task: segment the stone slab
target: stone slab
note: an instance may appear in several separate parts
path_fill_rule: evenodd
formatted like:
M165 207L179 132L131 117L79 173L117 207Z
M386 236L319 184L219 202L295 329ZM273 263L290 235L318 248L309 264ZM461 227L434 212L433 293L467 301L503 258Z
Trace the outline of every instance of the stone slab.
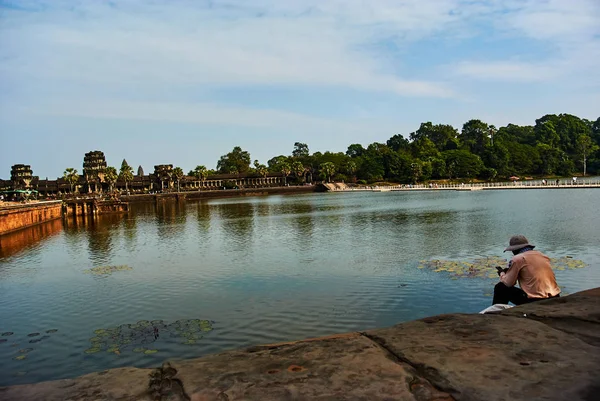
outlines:
M583 333L597 339L600 332L600 325L597 319L600 308L598 289L591 292L520 306L492 315L443 315L397 325L391 328L370 331L365 334L389 350L401 360L414 366L420 374L438 388L449 393L458 400L600 400L600 346L592 341L587 341ZM578 318L578 329L564 330L552 326L562 326L561 320L566 319ZM552 324L546 324L550 319L536 320L541 316L552 317ZM573 326L572 321L568 320L564 324Z

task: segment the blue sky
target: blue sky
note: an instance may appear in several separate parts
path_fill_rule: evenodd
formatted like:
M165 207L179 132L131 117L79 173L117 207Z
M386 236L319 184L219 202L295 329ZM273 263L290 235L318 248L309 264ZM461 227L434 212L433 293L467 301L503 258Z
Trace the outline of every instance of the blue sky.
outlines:
M530 124L547 113L571 113L590 120L600 117L600 1L594 0L225 0L113 0L0 0L0 177L8 178L11 164L30 163L36 176L56 178L69 166L80 170L85 151L104 150L109 164L118 167L123 159L150 172L155 164L172 163L187 171L199 164L214 168L219 157L239 145L262 163L279 154L291 154L294 142L307 142L311 151L345 151L350 143L384 142L394 134L409 135L421 122L448 123L460 128L465 121L475 117L500 127L508 123Z

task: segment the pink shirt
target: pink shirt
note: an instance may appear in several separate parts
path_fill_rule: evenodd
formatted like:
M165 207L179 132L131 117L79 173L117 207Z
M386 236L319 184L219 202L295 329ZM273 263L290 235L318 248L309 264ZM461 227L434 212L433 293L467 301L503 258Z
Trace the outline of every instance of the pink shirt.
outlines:
M526 293L529 298L546 298L558 295L561 291L556 282L555 276L551 268L550 259L539 251L531 250L516 255L512 258L509 270L504 274L501 275L500 280L506 285L510 287L514 286L518 280L520 288Z

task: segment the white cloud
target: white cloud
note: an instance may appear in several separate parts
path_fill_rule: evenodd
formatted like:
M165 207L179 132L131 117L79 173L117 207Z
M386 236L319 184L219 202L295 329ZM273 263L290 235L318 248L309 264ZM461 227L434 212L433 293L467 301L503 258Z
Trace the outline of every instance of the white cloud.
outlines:
M449 97L453 94L445 83L400 77L391 72L392 66L361 50L371 41L390 34L423 34L438 29L447 17L447 8L416 7L414 1L404 2L401 8L391 2L383 2L373 6L363 2L352 2L346 5L340 2L306 4L298 2L227 2L228 7L202 8L191 2L148 3L130 2L123 7L111 8L108 3L82 2L68 9L61 7L61 3L49 3L42 13L7 11L0 33L4 38L0 71L5 75L19 80L36 79L103 85L137 84L210 85L230 86L245 85L307 85L343 87L369 91L391 92L409 96Z
M600 4L597 0L507 0L492 3L482 15L488 15L490 23L498 33L510 37L538 42L541 50L512 55L509 59L491 60L464 60L455 64L455 72L475 79L504 81L529 82L550 81L558 78L577 74L587 80L597 81L600 77L597 67L600 60Z
M473 62L465 61L458 64L456 68L456 73L479 79L491 80L533 82L544 81L555 78L559 73L558 69L542 64L536 64L532 63L503 61L495 62Z

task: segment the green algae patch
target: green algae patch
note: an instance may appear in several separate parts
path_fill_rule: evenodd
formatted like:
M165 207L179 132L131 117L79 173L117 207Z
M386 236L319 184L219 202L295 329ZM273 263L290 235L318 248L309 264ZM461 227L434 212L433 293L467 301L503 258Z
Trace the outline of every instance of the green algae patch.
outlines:
M497 257L487 257L463 261L449 260L441 260L437 259L420 261L418 268L423 269L427 269L437 273L442 272L449 273L451 278L455 279L466 278L498 278L496 266L506 267L508 260Z
M84 270L84 273L89 274L102 276L106 276L118 271L122 271L133 270L130 266L126 265L115 265L111 266L103 266L95 267L90 269Z
M508 266L508 260L503 258L495 257L485 257L469 260L444 260L436 259L419 261L418 269L427 269L437 273L445 273L449 274L451 279L474 278L497 279L498 277L496 266L504 268ZM576 259L570 256L549 259L554 270L561 271L583 268L588 266L584 261Z
M213 330L213 322L201 319L181 319L171 323L161 320L140 320L135 323L126 323L115 327L94 329L94 336L89 339L90 347L85 353L93 353L104 351L118 355L127 351L136 353L153 354L160 351L156 344L165 340L169 341L173 339L187 345L195 345L209 332ZM151 349L149 344L155 344Z

